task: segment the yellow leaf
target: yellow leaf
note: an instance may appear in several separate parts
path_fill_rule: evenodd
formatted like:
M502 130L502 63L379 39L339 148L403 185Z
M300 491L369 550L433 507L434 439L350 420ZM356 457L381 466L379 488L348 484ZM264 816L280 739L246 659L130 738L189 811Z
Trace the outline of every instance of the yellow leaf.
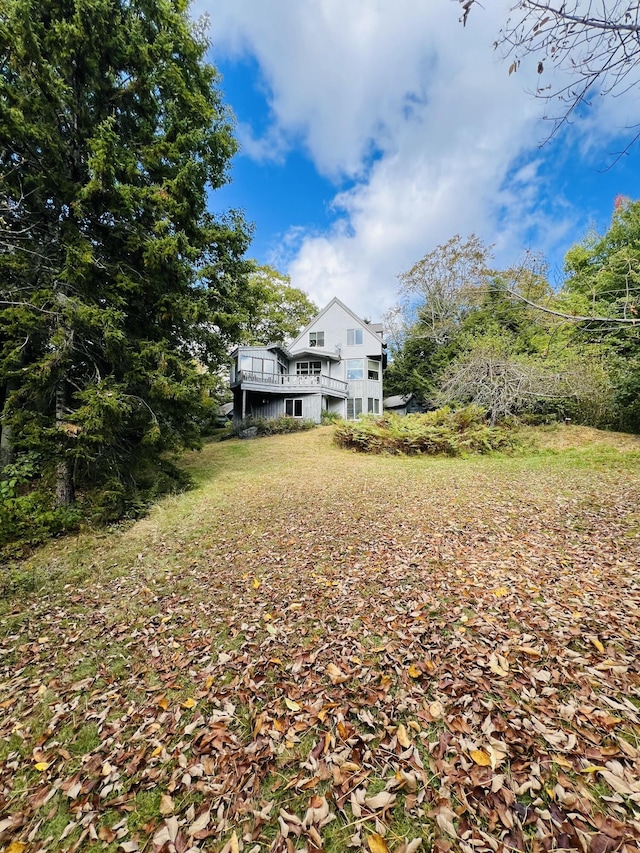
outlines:
M422 675L421 671L415 664L411 664L408 668L408 673L411 678L416 679Z
M506 587L502 586L493 590L495 596L498 597L503 597L508 595L509 591Z
M595 765L591 765L582 769L580 772L585 773L592 773L599 772L607 769L601 766Z
M252 584L253 588L257 590L260 586L260 582L258 578L256 577L254 577L253 582Z
M205 681L205 690L210 690L214 682L214 680L213 676L207 676L206 680Z
M542 656L542 652L540 650L533 647L523 646L517 646L516 650L520 651L529 656L535 658L539 658Z
M501 677L508 675L509 664L502 656L498 657L495 653L492 653L489 660L489 667L493 673Z
M602 654L604 654L605 650L605 649L602 643L599 639L595 637L591 637L590 640L594 647Z
M160 708L164 710L167 710L169 703L167 698L163 696L159 699L157 703Z
M296 702L292 700L285 696L284 701L287 708L292 712L296 712L301 710L301 706Z
M38 762L34 765L36 770L43 772L47 770L50 765L49 762L43 761L39 762Z
M182 707L187 708L185 709L190 709L196 706L196 700L191 697L189 697L186 701L182 703Z
M389 853L389 849L383 837L376 833L367 836L367 844L371 853Z
M348 680L349 676L345 674L342 670L333 663L329 663L326 668L326 672L330 679L333 685L337 685L342 683Z
M402 747L407 748L411 745L411 740L408 735L407 729L403 724L399 724L397 731L397 738Z
M483 750L472 750L469 754L475 763L481 766L491 766L491 761L490 756Z
M156 757L161 754L163 750L163 746L158 746L153 750L152 755L152 757Z
M237 834L234 829L230 841L230 853L239 853L239 842Z
M23 851L27 850L27 844L23 842L14 841L6 848L5 853L23 853Z

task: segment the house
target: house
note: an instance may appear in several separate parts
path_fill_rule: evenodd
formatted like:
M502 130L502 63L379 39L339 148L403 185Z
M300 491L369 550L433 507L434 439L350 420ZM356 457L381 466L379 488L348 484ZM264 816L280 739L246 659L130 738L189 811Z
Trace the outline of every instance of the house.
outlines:
M403 395L395 395L384 399L383 404L384 410L401 415L420 413L424 412L426 408L418 399L414 393Z
M234 397L234 422L238 423L248 417L274 418L285 415L320 422L324 410L348 419L355 419L362 413L382 413L383 389L382 375L386 357L382 325L364 322L338 299L334 298L288 346L278 343L261 346L240 346L232 353L231 386Z

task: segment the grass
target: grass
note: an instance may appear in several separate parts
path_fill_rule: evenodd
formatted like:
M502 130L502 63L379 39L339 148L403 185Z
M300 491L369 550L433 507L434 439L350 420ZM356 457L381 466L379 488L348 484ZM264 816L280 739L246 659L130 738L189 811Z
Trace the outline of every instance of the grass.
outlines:
M279 809L303 819L308 809L326 803L335 819L316 827L326 853L334 853L382 831L392 852L416 837L427 851L439 838L462 850L448 834L445 807L453 809L454 825L481 849L482 833L527 847L531 826L518 827L517 802L531 805L543 831L575 840L571 815L580 813L585 837L598 835L600 814L627 844L636 844L637 804L622 793L640 756L638 671L640 599L637 571L640 530L640 439L564 425L525 431L526 448L510 456L444 458L369 456L335 447L331 427L250 441L213 442L184 460L197 485L190 493L166 498L134 525L57 539L3 576L5 595L0 602L0 815L14 816L17 825L0 830L0 849L12 835L37 850L70 849L88 827L120 826L118 841L83 836L80 848L116 850L121 839L146 849L174 813L183 844L220 851L235 833L245 851L283 843ZM370 799L389 790L397 797L386 812L352 805L351 793ZM215 814L197 839L187 832L208 807ZM542 781L536 796L513 794L536 772ZM415 795L398 782L400 769L418 774ZM295 850L312 841L308 828L291 834ZM396 739L400 722L413 746L408 751ZM586 774L585 765L610 769Z

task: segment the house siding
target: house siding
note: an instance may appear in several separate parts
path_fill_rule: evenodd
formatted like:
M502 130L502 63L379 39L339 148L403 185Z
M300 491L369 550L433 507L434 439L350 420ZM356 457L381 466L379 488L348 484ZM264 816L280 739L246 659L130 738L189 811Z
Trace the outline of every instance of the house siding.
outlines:
M241 420L243 410L246 416L272 418L285 414L285 399L302 399L302 417L320 424L323 408L347 417L347 398L362 398L362 412L367 413L369 397L378 400L378 410L382 412L383 389L382 370L384 343L376 330L379 326L371 328L335 298L291 344L288 351L275 347L238 347L231 378L234 394L234 422ZM243 357L273 361L274 382L270 381L270 373L260 376L256 370L252 376L248 365L245 373L241 373ZM309 383L305 381L306 375L297 374L297 363L311 361L321 361L321 376L309 376ZM362 359L363 379L347 380L347 363L349 359ZM379 365L380 380L367 379L367 359L375 360ZM349 329L362 329L362 343L349 345L348 340ZM325 337L321 346L312 346L310 334L322 332ZM281 376L277 363L286 359L288 373Z

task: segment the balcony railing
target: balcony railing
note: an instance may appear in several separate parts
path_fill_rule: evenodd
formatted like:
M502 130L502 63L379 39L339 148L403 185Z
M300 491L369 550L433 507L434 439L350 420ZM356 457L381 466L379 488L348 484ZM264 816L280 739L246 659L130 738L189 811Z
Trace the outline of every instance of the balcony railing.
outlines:
M257 384L285 389L317 388L346 393L348 388L348 383L322 374L314 375L279 374L254 372L250 371L238 371L236 383Z

